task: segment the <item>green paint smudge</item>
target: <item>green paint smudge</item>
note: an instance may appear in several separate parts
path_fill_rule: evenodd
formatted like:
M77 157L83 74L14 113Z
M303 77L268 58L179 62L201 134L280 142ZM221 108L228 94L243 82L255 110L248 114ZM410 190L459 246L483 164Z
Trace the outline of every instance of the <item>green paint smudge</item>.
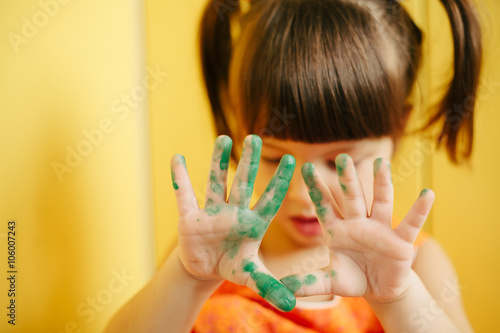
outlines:
M268 221L276 214L280 207L288 189L295 167L295 160L293 156L286 154L282 158L275 173L266 188L265 193L268 193L274 190L274 196L269 200L265 200L263 206L259 208L258 214Z
M266 231L269 224L252 211L246 208L240 208L237 212L237 216L239 224L233 227L229 233L225 241L224 250L228 252L231 259L235 256L245 238L255 239L258 240L262 238Z
M343 176L348 163L348 159L351 157L347 154L343 153L338 155L335 160L338 176L342 177Z
M262 141L260 137L256 135L252 135L251 142L252 153L250 161L250 168L248 177L248 181L254 181L258 170L260 160L262 144Z
M220 205L214 205L214 203L212 199L208 199L205 208L204 208L208 215L210 216L214 216L220 213L222 206Z
M424 189L420 192L419 197L423 197L429 190L430 189Z
M334 233L330 230L327 230L328 233L333 236Z
M341 187L343 193L346 194L347 194L347 189L345 185L339 180L339 183Z
M220 147L222 148L222 152L220 161L219 165L221 170L226 170L228 169L231 152L232 145L232 141L229 136L228 136L223 135L220 139Z
M173 184L174 190L178 190L179 188L179 187L175 180L175 174L172 170L171 172L172 184Z
M382 164L383 159L381 158L377 158L374 162L374 177L376 176Z
M242 263L242 268L244 272L250 273L250 277L254 280L259 291L259 295L276 306L281 310L286 312L291 311L295 307L296 301L295 297L289 290L270 275L255 270L258 268L256 264L246 259L244 259Z
M217 175L215 171L213 170L211 170L210 175L210 187L213 192L217 194L222 194L224 191L224 186L220 183L219 183L217 179Z
M309 286L315 283L317 280L316 276L315 276L311 274L307 275L304 279L304 284L308 286Z
M309 190L308 192L311 199L316 208L316 212L319 217L325 217L327 210L322 204L323 196L321 192L317 186L317 183L314 174L315 166L311 163L307 163L303 165L301 170L303 178Z
M253 239L258 239L262 237L266 231L268 224L259 217L252 211L247 209L238 209L237 215L239 224L244 225L244 230L238 232L241 235Z
M281 279L280 281L293 293L295 293L302 285L302 283L299 278L298 278L294 275L290 275L292 276L287 276Z

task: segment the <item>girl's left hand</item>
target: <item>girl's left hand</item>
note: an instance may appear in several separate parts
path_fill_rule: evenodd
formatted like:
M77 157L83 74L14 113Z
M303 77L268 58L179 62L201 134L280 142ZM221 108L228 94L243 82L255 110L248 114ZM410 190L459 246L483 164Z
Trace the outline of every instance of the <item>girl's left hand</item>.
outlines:
M393 189L389 163L380 159L374 160L374 198L370 216L368 216L365 198L360 181L357 176L351 157L346 154L339 154L336 159L337 171L341 188L344 194L343 203L343 212L338 211L337 205L328 188L312 163L303 164L302 175L309 190L309 194L316 208L316 213L321 225L330 252L330 265L314 272L295 274L280 279L296 296L303 296L332 294L349 297L362 296L366 299L378 302L389 302L402 297L411 284L413 249L413 244L432 206L434 195L431 190L423 190L410 210L397 228L392 230Z

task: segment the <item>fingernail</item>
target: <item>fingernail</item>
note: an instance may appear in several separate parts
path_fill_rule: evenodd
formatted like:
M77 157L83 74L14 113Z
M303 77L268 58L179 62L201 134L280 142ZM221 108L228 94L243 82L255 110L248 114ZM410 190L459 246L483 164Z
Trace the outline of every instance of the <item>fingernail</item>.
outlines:
M420 192L419 197L423 197L429 190L430 189L424 189Z

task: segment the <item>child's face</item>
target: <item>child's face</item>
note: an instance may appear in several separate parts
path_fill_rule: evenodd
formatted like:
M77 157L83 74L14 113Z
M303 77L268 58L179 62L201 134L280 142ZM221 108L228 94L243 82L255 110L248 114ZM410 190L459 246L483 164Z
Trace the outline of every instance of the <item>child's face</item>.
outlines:
M296 158L296 168L289 189L281 207L269 228L268 234L277 242L285 241L298 246L320 245L323 241L320 225L316 218L314 205L309 197L307 189L301 175L301 166L307 162L313 163L328 186L341 211L343 211L343 195L337 177L335 158L339 153L346 153L351 156L355 164L358 175L364 189L367 207L371 207L373 199L373 161L380 156L386 160L391 160L393 149L393 142L391 138L368 139L352 141L345 141L317 144L313 144L298 142L286 141L263 137L262 155L259 170L255 184L254 190L257 195L263 193L277 166L282 155L290 154Z

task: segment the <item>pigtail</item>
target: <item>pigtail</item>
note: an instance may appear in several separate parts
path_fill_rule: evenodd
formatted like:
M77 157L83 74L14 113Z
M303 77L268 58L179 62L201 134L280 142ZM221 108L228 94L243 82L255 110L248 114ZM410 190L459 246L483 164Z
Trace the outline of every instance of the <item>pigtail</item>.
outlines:
M450 20L454 44L454 75L447 92L440 104L438 111L429 122L429 126L442 119L444 123L438 138L438 145L444 144L451 160L456 163L466 160L471 156L473 145L473 117L482 59L482 48L480 22L471 0L441 0Z
M199 32L199 44L203 77L215 123L218 134L222 134L231 135L229 126L223 112L223 102L221 99L221 91L226 90L228 81L228 73L232 50L231 49L231 29L230 24L231 16L239 11L239 0L210 0L205 7L202 17Z

